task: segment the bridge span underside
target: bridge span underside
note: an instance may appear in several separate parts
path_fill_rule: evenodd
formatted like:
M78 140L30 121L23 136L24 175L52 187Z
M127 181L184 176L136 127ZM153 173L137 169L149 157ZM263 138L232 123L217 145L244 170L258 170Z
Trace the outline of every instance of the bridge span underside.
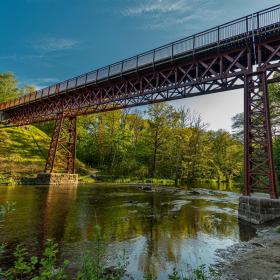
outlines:
M140 55L52 86L15 100L0 104L0 117L3 124L24 125L51 120L55 120L55 127L45 171L52 172L55 162L56 152L62 142L66 152L67 161L66 172L74 174L75 147L76 137L76 116L173 100L224 91L244 88L245 138L245 194L249 195L253 192L268 192L273 199L277 197L274 166L273 162L271 133L267 84L279 81L280 63L280 5L217 27ZM61 136L66 125L69 136Z

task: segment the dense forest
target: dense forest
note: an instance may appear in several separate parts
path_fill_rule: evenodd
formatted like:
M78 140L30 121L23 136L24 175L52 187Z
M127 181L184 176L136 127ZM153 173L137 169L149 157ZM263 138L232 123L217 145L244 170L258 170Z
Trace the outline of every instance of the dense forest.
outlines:
M232 118L232 133L223 130L213 131L208 129L207 123L202 120L201 116L184 107L177 108L167 103L160 103L147 106L139 109L121 110L79 117L78 122L77 157L90 167L99 170L101 175L111 177L165 178L174 180L178 182L182 181L193 182L200 180L213 180L229 182L234 179L241 181L243 165L243 114L238 114ZM278 132L280 125L278 114L280 106L280 84L275 84L270 87L271 110L273 129L273 137L275 160L277 171L280 171L280 139ZM12 73L2 73L0 77L0 102L28 93L35 89L31 86L26 86L18 88L16 79ZM42 124L36 125L51 136L53 122Z

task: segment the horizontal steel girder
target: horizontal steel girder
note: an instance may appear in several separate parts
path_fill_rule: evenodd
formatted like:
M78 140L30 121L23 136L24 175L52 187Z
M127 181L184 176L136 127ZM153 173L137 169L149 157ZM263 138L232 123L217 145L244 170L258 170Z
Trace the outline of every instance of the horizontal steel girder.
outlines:
M244 87L244 77L252 71L252 60L255 53L258 53L259 69L265 69L268 82L275 82L273 75L275 71L280 72L280 65L278 61L280 58L279 48L280 36L279 40L275 40L259 45L254 52L248 47L244 47L234 51L212 54L211 56L200 59L194 58L190 61L182 62L178 64L171 65L167 68L159 69L153 69L147 72L135 74L125 78L114 80L109 80L99 85L93 85L82 88L35 102L31 102L26 105L13 108L2 112L5 118L4 122L9 124L22 125L56 119L57 114L62 113L66 117L76 116L143 105L157 102L174 100L184 98L236 89Z

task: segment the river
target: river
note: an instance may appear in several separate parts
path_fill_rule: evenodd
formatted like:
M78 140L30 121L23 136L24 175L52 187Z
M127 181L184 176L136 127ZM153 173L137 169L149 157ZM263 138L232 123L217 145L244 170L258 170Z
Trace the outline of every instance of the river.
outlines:
M6 263L11 261L12 252L18 243L22 243L34 254L41 254L47 239L54 239L59 245L61 258L68 258L74 266L82 253L89 247L94 237L94 231L96 224L100 225L103 234L108 242L108 265L113 265L117 254L125 250L129 262L128 273L138 279L142 279L144 273L158 274L159 279L167 279L167 275L172 272L174 266L183 271L189 266L195 267L201 264L211 264L215 262L215 250L225 248L242 240L248 240L256 235L254 230L238 223L237 214L239 193L234 192L200 188L192 192L186 189L163 188L150 192L141 190L138 186L100 184L89 184L76 187L16 186L0 186L0 204L8 201L16 203L16 211L0 222L0 244L4 242L7 246L7 251L0 261Z

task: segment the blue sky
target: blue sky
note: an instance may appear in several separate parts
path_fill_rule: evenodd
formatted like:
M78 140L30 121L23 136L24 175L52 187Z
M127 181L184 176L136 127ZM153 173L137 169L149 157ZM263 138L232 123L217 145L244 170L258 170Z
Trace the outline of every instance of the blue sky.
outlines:
M0 72L10 71L14 72L21 85L26 84L31 84L37 87L43 87L94 69L181 38L247 14L278 4L280 0L145 0L0 0L0 22L1 26L0 63ZM230 129L230 118L237 112L242 111L242 93L238 92L233 93L227 92L196 98L181 100L173 103L177 105L184 105L201 114L205 121L209 123L211 128L215 129L219 128Z

